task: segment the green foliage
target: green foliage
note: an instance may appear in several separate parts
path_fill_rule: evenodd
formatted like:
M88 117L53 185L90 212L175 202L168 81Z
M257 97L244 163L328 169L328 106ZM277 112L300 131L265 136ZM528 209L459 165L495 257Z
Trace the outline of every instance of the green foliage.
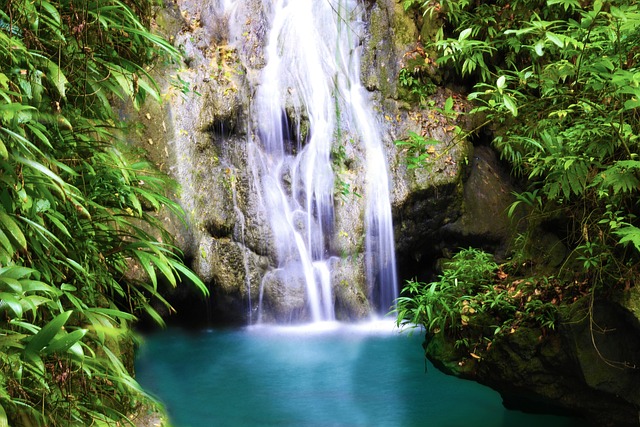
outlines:
M133 341L129 325L143 314L163 322L151 304L152 299L169 306L159 293L159 274L172 287L185 276L206 293L203 283L183 265L171 239L154 213L163 208L180 215L180 208L165 195L171 183L119 137L111 101L116 97L140 105L148 95L159 100L159 95L143 64L162 54L168 61L178 53L166 42L148 31L136 16L148 12L146 2L128 4L115 0L95 2L75 1L58 2L15 0L0 2L0 256L0 425L25 426L77 426L122 423L140 399L148 399L122 362L133 354L126 347ZM136 268L144 274L131 274Z
M346 149L346 143L338 143L331 149L331 157L335 174L335 188L334 192L335 196L346 202L349 197L354 196L359 198L362 196L352 187L350 182L353 178L351 177L352 173L350 169L353 159L348 157ZM340 141L340 133L339 131L336 140ZM349 141L351 144L353 141Z
M415 67L405 67L400 70L398 79L400 87L408 92L408 98L416 101L421 104L425 104L429 96L435 93L436 87L434 83L427 77L422 69L414 66Z
M640 225L638 221L640 180L640 116L637 111L640 106L640 11L636 3L621 0L580 2L573 0L499 0L488 3L459 0L404 1L405 7L419 7L426 13L438 15L444 23L435 40L425 42L425 49L436 49L439 53L438 64L456 70L460 77L472 82L475 86L468 98L476 104L472 112L489 124L494 135L493 145L508 162L527 188L517 199L510 211L512 215L518 206L527 206L529 213L528 223L533 227L550 220L567 230L560 237L573 254L565 265L569 271L564 276L578 275L577 281L587 278L593 286L627 284L637 275L640 259ZM568 277L567 286L574 282L573 277ZM579 261L577 270L572 260Z
M435 146L442 143L441 141L418 134L412 131L409 131L406 139L394 141L397 146L407 152L407 166L409 170L414 169L421 168L428 164L430 157L438 158L444 154L447 150L436 155L436 150ZM447 125L445 129L453 131L455 136L454 143L464 137L462 130L456 123L459 112L455 110L453 97L447 97L442 108L435 106L435 101L431 100L428 104L431 112L437 113L439 117L443 119ZM435 114L431 113L428 115L433 117L437 124L439 119L435 119Z
M407 139L394 141L396 145L408 151L407 164L408 169L414 169L422 167L425 165L430 155L435 154L435 148L433 147L441 142L431 138L426 138L414 132L409 131Z
M558 294L557 283L553 277L538 279L513 279L503 270L504 266L497 265L490 254L474 248L460 250L447 265L437 281L427 284L413 280L407 282L397 303L397 321L399 326L410 327L423 326L429 334L445 333L455 338L458 344L478 353L498 335L512 333L524 325L551 329L555 328L557 313L557 304L562 297Z

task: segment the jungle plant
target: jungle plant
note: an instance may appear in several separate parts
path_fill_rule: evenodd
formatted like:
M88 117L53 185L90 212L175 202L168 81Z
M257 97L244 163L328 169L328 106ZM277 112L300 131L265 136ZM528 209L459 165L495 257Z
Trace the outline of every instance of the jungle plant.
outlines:
M430 157L436 153L435 145L442 144L442 141L421 135L413 131L409 131L405 139L394 141L396 145L406 151L408 155L406 160L408 169L414 169L424 167L428 162ZM452 146L465 137L464 133L460 127L456 124L456 119L460 113L454 109L454 101L453 97L447 97L442 108L435 106L435 101L431 100L428 104L431 111L436 113L446 121L448 130L452 130L454 134L454 138L452 142L448 147ZM442 156L441 152L438 156Z
M394 141L396 145L406 150L408 154L407 159L407 165L408 169L414 169L422 167L425 165L430 155L435 153L435 146L441 142L431 138L424 137L414 132L409 131L406 139Z
M578 273L578 284L585 278L594 286L627 286L637 274L640 260L640 224L638 220L638 193L640 186L639 134L640 130L640 72L639 68L640 14L637 3L624 1L522 0L481 3L458 0L444 0L440 2L409 2L411 7L422 7L425 13L438 13L444 23L437 39L424 47L439 50L438 64L456 69L460 76L474 85L469 98L476 106L472 112L490 124L494 146L521 180L525 190L514 205L524 206L524 199L535 201L530 210L529 222L533 227L550 220L554 222L564 243L573 253L565 265L568 275ZM577 270L573 260L581 261ZM568 287L577 280L567 280Z
M424 72L418 67L405 67L400 70L398 80L400 87L406 90L409 98L417 100L421 105L427 102L429 96L435 92L436 87L429 78L424 76Z
M429 334L444 333L454 338L458 346L465 347L477 356L497 336L514 332L523 325L545 329L554 329L557 320L558 304L562 296L558 294L558 281L552 277L523 279L516 275L512 276L504 271L509 265L497 265L490 254L475 248L459 250L446 265L436 281L428 284L413 280L407 282L397 302L397 322L399 326L411 328L418 326L424 326Z
M173 286L185 277L206 293L203 283L184 265L155 212L166 209L180 215L180 208L166 196L172 183L120 137L112 104L119 98L139 106L148 95L159 100L159 94L144 65L160 55L167 60L177 59L177 53L167 42L149 32L138 16L148 16L148 2L95 1L59 1L0 0L0 194L0 425L23 426L63 426L114 425L128 422L127 414L148 398L133 379L130 364L133 340L130 324L143 315L163 323L151 302L168 305L160 293L161 281Z

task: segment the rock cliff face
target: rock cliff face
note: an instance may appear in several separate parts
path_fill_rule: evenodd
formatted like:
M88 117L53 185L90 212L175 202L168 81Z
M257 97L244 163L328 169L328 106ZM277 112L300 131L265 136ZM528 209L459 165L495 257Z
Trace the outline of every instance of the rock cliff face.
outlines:
M287 321L292 312L304 312L305 296L301 283L283 283L273 271L277 265L269 220L261 209L260 190L254 186L246 141L258 120L248 108L265 61L264 47L268 24L261 0L237 2L235 28L230 26L222 4L182 1L173 9L166 10L159 23L170 34L176 34L174 41L186 54L186 63L166 74L169 93L165 120L152 148L183 187L180 200L188 215L189 231L180 233L187 237L182 245L195 270L210 286L212 293L210 312L218 319L241 322L256 322L261 301L263 320ZM383 143L389 167L392 210L395 218L395 233L400 263L413 266L422 253L436 253L429 248L438 240L438 249L448 245L449 236L455 236L455 245L470 235L463 224L465 199L479 193L465 194L462 182L484 163L483 150L474 157L471 145L463 140L455 140L452 123L437 113L410 108L398 96L397 78L405 52L413 48L418 31L399 5L390 0L363 3L366 9L361 78L370 95L381 124ZM363 148L351 142L348 134L335 143L333 168L338 184L334 197L336 230L331 246L337 257L332 269L336 316L340 319L360 319L370 312L364 269L364 208L365 168ZM442 142L433 146L427 168L407 169L407 158L415 153L397 148L393 141L405 138L410 131ZM442 106L452 92L441 89L434 97L434 107ZM230 45L234 33L242 36ZM442 232L444 225L451 227L450 231ZM160 149L164 139L167 148ZM464 108L461 102L455 108Z

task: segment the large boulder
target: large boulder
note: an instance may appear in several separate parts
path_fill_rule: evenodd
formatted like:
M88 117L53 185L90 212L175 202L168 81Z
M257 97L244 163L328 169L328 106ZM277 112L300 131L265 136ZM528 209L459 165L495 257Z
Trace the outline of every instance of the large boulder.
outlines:
M561 318L557 330L543 332L536 328L518 328L514 333L498 337L488 350L483 352L480 359L475 358L467 351L455 348L454 343L441 334L428 336L425 348L427 356L440 370L462 378L474 380L494 388L502 395L506 407L533 412L552 412L583 417L593 426L636 427L640 425L640 324L637 316L640 305L640 291L634 288L610 299L593 302L589 296L575 303Z

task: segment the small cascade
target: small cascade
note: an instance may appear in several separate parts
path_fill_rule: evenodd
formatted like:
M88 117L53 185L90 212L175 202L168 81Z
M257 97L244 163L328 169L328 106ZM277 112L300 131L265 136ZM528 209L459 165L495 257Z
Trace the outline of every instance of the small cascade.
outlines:
M262 190L259 199L270 222L272 250L275 254L276 267L264 276L259 298L262 306L266 287L278 286L294 294L304 294L305 308L302 313L291 313L291 321L304 318L314 322L335 320L332 269L338 258L332 246L336 237L334 201L335 185L331 149L341 134L349 134L353 144L359 144L366 154L365 223L365 266L371 304L378 313L386 314L397 296L397 288L387 166L380 129L367 93L360 83L360 44L364 34L363 5L354 0L263 0L262 5L269 27L264 44L265 66L261 69L250 107L252 122L248 138L249 167L256 182L254 187ZM231 8L232 3L225 2L225 8Z
M333 173L330 155L336 124L331 80L335 74L331 48L325 42L331 39L335 44L339 39L335 24L327 20L332 16L325 10L331 6L327 2L311 1L279 1L275 3L269 36L265 52L267 63L262 72L261 84L257 90L253 113L258 119L258 134L263 151L265 168L262 177L266 209L269 214L277 250L280 277L287 283L304 282L310 318L314 322L334 319L333 301L327 272L330 253L327 243L333 230ZM307 135L301 134L303 117L308 121Z

